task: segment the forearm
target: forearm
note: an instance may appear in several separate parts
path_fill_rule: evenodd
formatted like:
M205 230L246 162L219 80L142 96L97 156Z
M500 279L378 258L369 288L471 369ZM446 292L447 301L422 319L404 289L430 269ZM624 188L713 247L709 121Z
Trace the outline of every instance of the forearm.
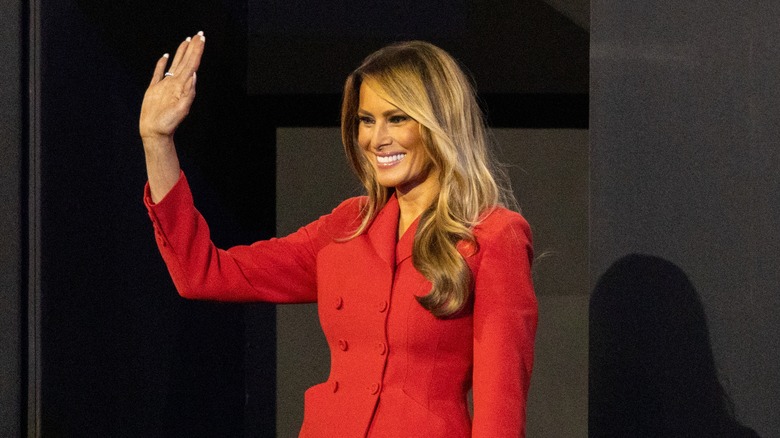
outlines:
M207 223L194 206L191 192L185 175L180 173L178 181L159 203L151 203L151 187L147 185L144 195L144 201L154 226L156 242L178 291L184 298L238 302L257 301L283 303L316 302L316 258L318 249L330 240L330 233L319 233L319 227L330 219L322 218L283 238L266 240L222 250L213 244Z
M157 203L164 198L177 182L180 176L180 166L173 139L172 137L144 137L143 140L147 173L152 202Z

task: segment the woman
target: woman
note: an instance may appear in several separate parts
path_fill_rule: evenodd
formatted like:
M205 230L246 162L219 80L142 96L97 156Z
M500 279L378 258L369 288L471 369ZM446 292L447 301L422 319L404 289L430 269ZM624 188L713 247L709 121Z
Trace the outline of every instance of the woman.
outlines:
M140 125L149 176L145 201L155 228L159 248L180 294L189 298L228 301L317 302L321 324L332 353L329 380L306 391L302 437L494 437L524 435L525 405L532 366L537 307L530 276L531 247L529 226L520 215L501 206L512 196L497 182L488 153L483 121L470 83L455 61L441 49L424 42L397 43L372 54L346 80L342 110L342 136L347 158L368 192L366 197L348 199L327 215L286 237L223 250L213 247L205 221L195 209L186 179L179 168L172 133L187 114L195 94L196 73L206 39L200 34L181 43L166 74L167 55L159 60L142 107ZM467 393L473 384L473 420L467 407Z

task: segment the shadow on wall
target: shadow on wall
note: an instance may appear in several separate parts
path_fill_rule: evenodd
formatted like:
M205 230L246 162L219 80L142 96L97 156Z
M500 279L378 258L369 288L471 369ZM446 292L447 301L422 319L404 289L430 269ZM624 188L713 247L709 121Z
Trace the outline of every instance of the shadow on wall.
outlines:
M592 294L590 304L589 399L589 437L758 437L757 433L735 421L729 399L718 379L704 310L696 291L684 272L674 264L661 258L643 255L628 255L615 262L600 278Z

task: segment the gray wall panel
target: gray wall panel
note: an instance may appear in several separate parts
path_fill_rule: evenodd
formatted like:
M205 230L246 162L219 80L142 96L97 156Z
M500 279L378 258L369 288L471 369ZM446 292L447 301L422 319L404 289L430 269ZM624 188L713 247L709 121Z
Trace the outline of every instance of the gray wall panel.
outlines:
M776 268L780 263L780 181L780 166L778 109L780 105L780 7L777 3L724 1L719 3L661 1L642 5L602 0L592 3L591 82L591 280L593 284L613 261L629 253L651 253L674 263L689 276L703 302L709 324L712 346L723 386L734 402L737 419L766 437L780 436L780 383L776 355L780 342L780 274Z
M22 306L23 292L23 279L22 268L26 255L22 253L22 219L23 215L21 197L22 178L26 174L22 168L23 140L22 44L21 1L3 0L0 4L0 46L0 79L0 120L0 161L2 168L0 175L0 201L4 206L0 211L0 407L0 436L21 436L22 430L23 395L22 362L22 325L25 320Z

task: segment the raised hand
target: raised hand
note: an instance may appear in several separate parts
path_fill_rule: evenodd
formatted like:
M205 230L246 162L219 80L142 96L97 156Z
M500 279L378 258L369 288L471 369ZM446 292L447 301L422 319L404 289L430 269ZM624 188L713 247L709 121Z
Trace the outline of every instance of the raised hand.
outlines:
M180 176L179 162L173 139L174 131L188 114L195 96L196 74L205 45L205 38L202 31L194 36L188 38L179 45L168 72L165 69L170 57L166 54L158 60L149 86L144 96L139 123L139 128L144 147L147 171L152 201L159 202L177 182Z
M194 36L188 38L179 45L170 67L166 73L166 66L169 60L168 54L163 55L157 62L150 84L144 96L139 123L139 131L146 147L149 142L154 143L171 139L176 129L188 114L195 96L196 74L206 42L202 31Z

